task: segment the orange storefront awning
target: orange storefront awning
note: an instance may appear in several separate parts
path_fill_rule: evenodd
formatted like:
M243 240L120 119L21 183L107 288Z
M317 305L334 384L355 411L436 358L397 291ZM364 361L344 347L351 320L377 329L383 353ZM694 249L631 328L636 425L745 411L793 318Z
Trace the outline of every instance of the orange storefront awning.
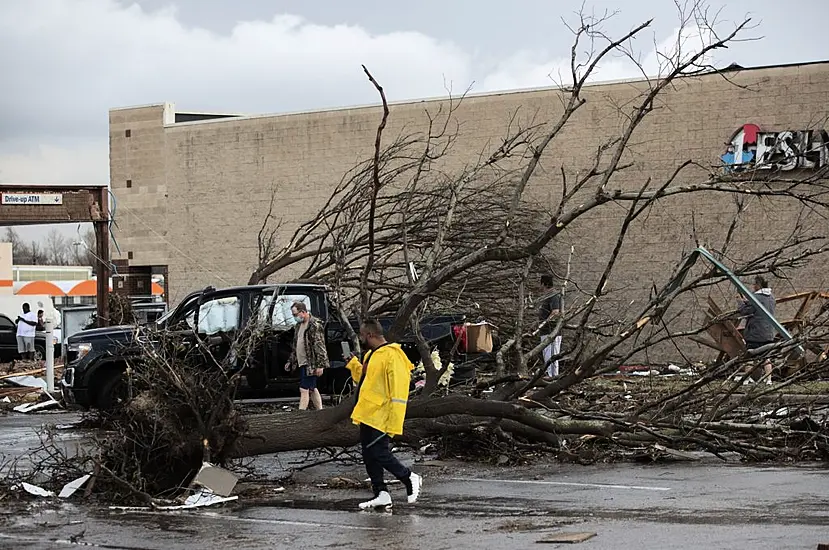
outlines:
M70 296L84 296L88 297L97 295L97 280L87 280L79 283L70 289L67 295ZM110 284L110 291L112 290Z
M59 286L49 281L33 281L26 284L17 290L16 294L21 295L37 295L60 296L64 296L67 294Z

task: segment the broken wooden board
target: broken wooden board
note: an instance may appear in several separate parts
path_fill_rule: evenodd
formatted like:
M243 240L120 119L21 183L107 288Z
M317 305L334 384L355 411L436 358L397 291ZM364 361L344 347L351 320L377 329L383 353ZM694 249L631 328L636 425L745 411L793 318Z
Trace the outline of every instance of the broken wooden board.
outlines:
M538 543L546 544L569 543L580 543L590 539L596 536L596 533L586 532L560 532L548 535L543 538L536 541Z

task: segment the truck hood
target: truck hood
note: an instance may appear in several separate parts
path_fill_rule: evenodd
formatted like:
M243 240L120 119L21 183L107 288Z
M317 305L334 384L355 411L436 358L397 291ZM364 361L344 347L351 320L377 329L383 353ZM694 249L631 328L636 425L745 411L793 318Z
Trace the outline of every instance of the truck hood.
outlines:
M82 342L92 342L104 340L119 341L127 341L132 339L135 333L136 327L128 325L118 326L83 330L67 338L67 344L71 345Z

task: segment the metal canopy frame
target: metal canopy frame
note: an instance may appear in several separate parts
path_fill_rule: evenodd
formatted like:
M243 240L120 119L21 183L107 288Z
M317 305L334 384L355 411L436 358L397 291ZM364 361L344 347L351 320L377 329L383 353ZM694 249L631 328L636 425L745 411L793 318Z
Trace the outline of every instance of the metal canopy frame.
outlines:
M735 274L704 247L696 247L686 258L680 268L674 280L673 284L666 288L666 295L677 290L685 279L692 268L700 257L706 259L725 275L737 288L742 296L748 300L760 314L772 323L779 334L781 334L788 342L794 339L792 335L762 304L753 293ZM797 348L800 353L805 353L804 348L799 344Z
M89 218L57 219L46 218L30 219L5 219L0 215L0 225L29 225L83 223L93 223L96 238L96 275L97 279L96 306L97 323L99 327L107 326L109 322L109 306L108 302L109 290L109 281L111 274L111 264L109 242L109 184L68 185L58 184L30 183L2 183L0 187L0 192L23 193L53 193L57 194L87 192L95 199L88 209Z

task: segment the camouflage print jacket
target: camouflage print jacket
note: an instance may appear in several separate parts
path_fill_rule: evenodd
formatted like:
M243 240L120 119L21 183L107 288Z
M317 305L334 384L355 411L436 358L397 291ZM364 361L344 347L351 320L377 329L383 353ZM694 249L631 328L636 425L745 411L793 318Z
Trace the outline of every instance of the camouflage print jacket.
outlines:
M306 356L309 362L308 369L306 375L313 375L314 369L324 369L330 367L326 349L325 330L322 325L316 318L312 317L310 323L305 332L305 344ZM298 329L300 325L296 325L293 340L293 350L289 359L290 370L298 368L296 351L299 333Z

